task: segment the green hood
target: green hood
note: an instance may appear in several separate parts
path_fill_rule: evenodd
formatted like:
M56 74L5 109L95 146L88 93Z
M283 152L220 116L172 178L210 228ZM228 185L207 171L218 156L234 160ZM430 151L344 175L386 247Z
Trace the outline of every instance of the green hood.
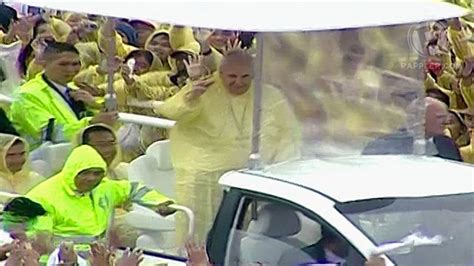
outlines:
M67 190L69 194L73 195L77 189L75 185L75 177L81 172L85 170L93 168L97 168L102 169L105 173L107 168L106 163L98 153L95 149L88 145L81 145L73 150L68 158L62 171L60 175L64 178L63 181Z

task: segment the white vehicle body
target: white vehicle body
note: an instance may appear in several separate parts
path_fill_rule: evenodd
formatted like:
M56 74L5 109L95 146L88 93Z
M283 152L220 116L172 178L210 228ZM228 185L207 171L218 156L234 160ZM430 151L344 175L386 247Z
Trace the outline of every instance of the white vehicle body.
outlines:
M332 226L360 252L366 258L370 257L378 245L372 241L348 219L336 209L335 204L340 203L382 198L421 198L474 193L474 167L464 164L436 158L411 156L358 156L349 158L321 159L290 162L272 166L262 171L243 171L226 173L220 180L220 184L229 191L234 190L241 191L283 201L315 214ZM222 209L227 209L224 198ZM392 261L388 260L388 265L395 265Z

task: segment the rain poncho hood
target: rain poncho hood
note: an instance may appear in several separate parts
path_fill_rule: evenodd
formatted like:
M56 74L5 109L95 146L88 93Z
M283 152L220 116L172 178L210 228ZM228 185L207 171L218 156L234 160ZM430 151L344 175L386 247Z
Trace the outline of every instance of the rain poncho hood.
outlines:
M170 57L173 57L177 53L181 52L190 55L199 55L200 49L200 44L195 40L192 29L189 27L172 27L170 33L170 43L172 50ZM176 60L172 60L171 68L173 72L177 72Z
M460 148L460 152L463 160L464 162L474 164L474 133L473 135L471 131L471 135L470 144L466 146Z
M27 151L28 150L28 146L26 142L22 139L19 137L13 135L7 134L0 134L0 148L1 146L0 153L1 158L0 165L0 173L3 174L13 175L13 173L7 168L6 157L8 151L13 145L16 141L21 141L25 146L25 150ZM20 172L25 171L27 170L26 163L25 164L23 168Z
M30 171L28 159L28 144L22 139L16 136L7 134L0 134L0 143L1 147L0 152L1 159L0 164L0 190L7 192L13 193L24 194L26 193L35 186L45 180L39 174ZM21 141L25 145L25 149L26 153L25 156L27 160L19 172L13 173L7 168L6 160L6 156L8 151L13 145L17 141Z
M148 47L151 41L156 37L160 35L165 35L169 36L170 34L170 30L167 28L161 28L152 33L148 38L145 44L145 49L148 49Z
M162 66L161 62L157 56L155 54L148 50L142 49L139 49L132 51L126 56L128 56L133 53L140 51L148 53L152 55L152 60L150 68L148 72L155 71L159 71L161 66Z
M128 97L144 100L141 96L137 94L143 93L148 94L143 91L153 91L153 94L157 94L161 91L163 86L149 86L148 82L144 82L146 85L143 84L143 76L145 80L150 79L146 76L153 75L154 77L154 73L164 73L164 75L167 79L167 72L161 71L162 65L161 60L153 53L147 50L140 49L139 51L145 51L151 54L153 59L151 66L148 72L144 73L139 76L135 76L136 83L135 85L135 89L131 90L125 83L123 79L119 79L114 83L114 87L116 92L118 104L122 107L127 105L127 99ZM155 81L159 80L153 77L151 78ZM153 88L148 90L142 87ZM137 108L132 108L132 112Z
M170 34L169 28L165 27L167 28L162 28L157 30L149 36L149 37L146 42L144 48L150 51L152 51L149 49L151 41L156 37L160 35L165 35L169 36ZM171 70L160 60L158 60L160 65L158 69L158 70L162 71L166 71ZM168 56L168 65L170 66L172 65L170 56L169 58Z
M107 167L105 162L95 149L90 146L86 145L82 145L73 150L66 162L63 169L60 173L64 187L70 195L74 195L77 188L75 184L75 179L78 174L83 171L94 168L103 170L105 174Z

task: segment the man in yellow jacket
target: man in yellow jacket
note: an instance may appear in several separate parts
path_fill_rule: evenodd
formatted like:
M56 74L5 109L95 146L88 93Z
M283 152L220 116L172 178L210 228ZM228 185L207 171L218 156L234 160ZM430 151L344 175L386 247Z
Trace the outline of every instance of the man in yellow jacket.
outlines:
M118 119L118 114L114 112L100 112L93 117L89 110L102 108L91 94L83 90L72 90L68 85L79 71L81 65L78 51L71 44L53 42L49 42L44 52L45 72L23 85L15 96L11 108L11 119L19 132L30 144L32 148L38 147L44 140L46 135L50 135L54 142L70 141L80 130L90 124L101 123L112 125Z
M107 172L107 164L95 149L87 145L83 145L74 149L67 160L63 169L58 175L52 177L35 188L26 195L30 199L42 205L46 212L45 217L50 220L51 228L48 229L58 238L72 240L76 243L82 243L102 237L111 225L113 210L118 207L131 202L147 206L155 210L161 215L166 216L176 211L168 206L174 202L158 192L136 183L127 181L116 181L108 178L104 178Z
M82 132L79 135L77 139L79 145L89 145L95 149L103 158L107 165L107 177L112 180L128 180L128 170L129 164L121 161L121 150L114 130L106 125L102 124L95 124L88 127ZM139 235L137 230L130 225L126 223L125 218L126 211L122 208L118 208L116 212L113 229L117 236L117 241L121 244L120 246L134 247L137 239Z
M177 121L176 126L170 131L171 154L176 174L176 194L178 203L190 207L195 212L196 234L197 241L203 241L216 213L221 196L221 191L218 185L218 180L222 174L230 170L244 168L247 164L251 146L251 139L253 107L252 69L253 61L252 56L243 51L237 50L226 55L221 63L220 70L210 79L190 82L175 95L157 108L156 112L167 118ZM281 161L297 154L299 150L298 144L299 138L294 116L286 101L277 89L265 85L263 93L261 133L262 147L262 157L266 163ZM177 225L178 243L183 244L185 233L185 218L177 215Z

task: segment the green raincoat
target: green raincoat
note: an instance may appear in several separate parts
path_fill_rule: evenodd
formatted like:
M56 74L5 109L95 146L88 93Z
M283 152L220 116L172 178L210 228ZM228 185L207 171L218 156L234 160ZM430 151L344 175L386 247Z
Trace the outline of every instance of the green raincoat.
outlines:
M74 149L68 159L62 171L45 182L36 187L26 195L27 197L41 204L47 212L46 216L50 220L52 225L50 229L54 235L63 238L74 238L89 237L94 238L99 237L105 233L108 227L108 223L115 208L120 206L129 202L134 202L147 205L157 205L170 200L167 197L157 192L133 182L125 181L116 181L105 177L98 186L90 192L81 194L77 192L74 180L77 175L82 171L93 168L98 168L106 171L106 164L98 153L91 147L87 145L83 145Z

